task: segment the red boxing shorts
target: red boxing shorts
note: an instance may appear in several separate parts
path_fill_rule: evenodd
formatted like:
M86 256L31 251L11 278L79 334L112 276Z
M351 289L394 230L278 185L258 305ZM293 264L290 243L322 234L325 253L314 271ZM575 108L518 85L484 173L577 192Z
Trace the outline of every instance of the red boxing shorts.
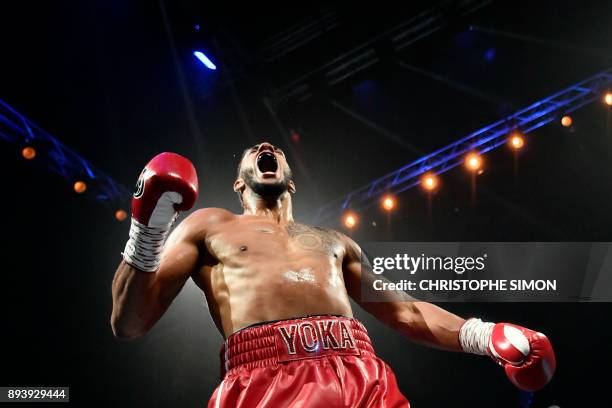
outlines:
M268 323L244 329L229 336L222 349L223 369L224 377L208 404L208 408L256 408L271 407L275 408L296 407L302 408L369 407L385 408L390 407L409 407L409 403L399 390L393 373L389 366L376 356L366 330L360 322L352 318L329 316L317 316Z

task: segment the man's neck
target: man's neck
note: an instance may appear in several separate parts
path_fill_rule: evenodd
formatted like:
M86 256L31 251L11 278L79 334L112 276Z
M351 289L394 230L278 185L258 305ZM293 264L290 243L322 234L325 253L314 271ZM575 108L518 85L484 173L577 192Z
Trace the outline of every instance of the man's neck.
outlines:
M254 194L244 198L244 214L249 215L262 216L273 220L278 223L282 223L293 222L292 210L290 197L289 197L288 193L274 200L267 201Z

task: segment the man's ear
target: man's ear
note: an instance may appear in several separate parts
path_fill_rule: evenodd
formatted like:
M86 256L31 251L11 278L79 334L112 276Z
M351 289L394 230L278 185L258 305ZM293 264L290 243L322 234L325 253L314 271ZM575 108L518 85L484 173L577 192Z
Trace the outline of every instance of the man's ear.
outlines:
M292 181L294 180L290 180L288 184L288 191L291 193L295 193L296 191L296 187L294 182Z
M243 179L241 178L239 178L234 182L233 187L234 192L238 192L243 193L241 192L245 189L245 185L246 185Z

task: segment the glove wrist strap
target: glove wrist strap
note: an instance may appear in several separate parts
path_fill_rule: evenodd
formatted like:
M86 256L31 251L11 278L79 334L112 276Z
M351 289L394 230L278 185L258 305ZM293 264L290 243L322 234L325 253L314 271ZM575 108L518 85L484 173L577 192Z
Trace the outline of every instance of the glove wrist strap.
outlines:
M168 226L163 228L147 226L132 218L128 241L122 254L126 263L142 271L149 272L155 272L159 267L161 260L161 256L164 245L171 228L172 222Z
M470 318L462 326L459 332L459 341L462 348L465 352L481 355L490 355L489 346L492 331L495 324L494 323L484 322L482 320L475 318Z

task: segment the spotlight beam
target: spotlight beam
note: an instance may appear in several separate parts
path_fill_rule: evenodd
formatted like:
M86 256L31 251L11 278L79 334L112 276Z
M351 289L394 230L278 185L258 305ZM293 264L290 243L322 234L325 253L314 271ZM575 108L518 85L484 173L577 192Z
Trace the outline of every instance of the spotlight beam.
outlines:
M480 155L506 144L508 135L519 128L525 134L556 120L560 111L568 114L600 98L601 92L612 87L612 68L611 68L534 103L494 123L472 133L453 143L424 156L341 197L319 208L313 216L313 222L322 223L337 219L338 215L349 207L358 211L376 204L380 195L386 193L397 194L420 184L420 177L427 172L437 175L450 170L463 163L464 155L471 151L478 151Z

